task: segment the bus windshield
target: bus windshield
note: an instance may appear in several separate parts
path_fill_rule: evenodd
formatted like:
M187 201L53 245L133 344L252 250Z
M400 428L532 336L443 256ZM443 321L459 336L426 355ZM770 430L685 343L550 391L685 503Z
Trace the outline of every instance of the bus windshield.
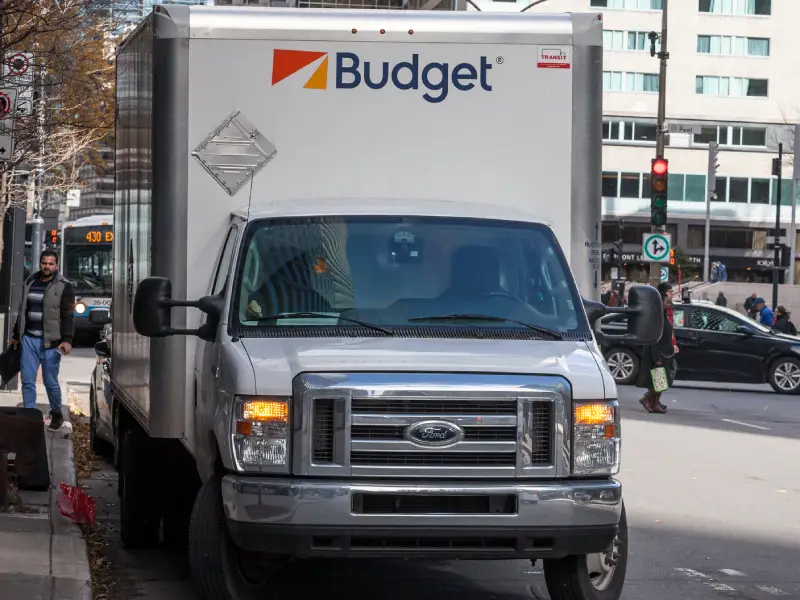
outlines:
M111 296L112 276L112 245L113 235L109 226L107 232L98 227L73 227L66 230L62 241L63 247L62 274L73 283L76 294L83 295L91 294L101 296Z

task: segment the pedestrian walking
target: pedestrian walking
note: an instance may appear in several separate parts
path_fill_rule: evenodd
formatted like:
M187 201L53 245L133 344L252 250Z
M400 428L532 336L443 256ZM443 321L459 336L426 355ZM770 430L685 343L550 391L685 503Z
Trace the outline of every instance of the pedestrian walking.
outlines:
M60 429L63 421L61 388L58 379L61 356L71 353L74 330L73 312L75 300L74 287L58 270L57 256L54 252L47 250L40 254L39 270L25 280L18 315L9 345L22 344L20 364L23 404L25 408L36 408L36 378L41 365L44 384L50 406L50 429Z
M797 335L797 330L796 328L790 319L790 313L783 305L779 305L776 310L774 329L788 335Z
M662 298L664 314L662 335L658 342L647 347L642 354L641 366L635 386L647 389L640 401L645 410L650 413L667 413L667 407L659 401L664 390L672 385L677 370L674 356L679 352L674 334L672 302L672 287L667 283L661 283L657 288Z
M757 322L767 327L773 328L775 321L773 310L767 306L763 298L757 297L753 306Z
M750 296L744 300L744 309L747 314L751 319L756 320L756 312L754 307L757 296L757 292L752 292Z
M715 304L719 306L726 307L727 305L727 299L722 291L720 291L716 300Z

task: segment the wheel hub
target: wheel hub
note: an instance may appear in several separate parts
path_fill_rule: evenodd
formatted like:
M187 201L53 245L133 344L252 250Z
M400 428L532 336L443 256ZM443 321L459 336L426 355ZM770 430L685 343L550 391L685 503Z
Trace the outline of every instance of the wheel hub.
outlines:
M791 391L797 388L800 383L800 369L793 363L789 362L785 362L778 365L775 369L774 376L776 385L782 390L787 391Z
M634 366L633 359L628 354L621 352L615 352L608 356L607 363L613 378L616 380L621 380L630 376L633 372Z
M613 579L617 566L622 555L620 547L622 543L618 534L614 539L611 548L604 552L587 555L587 568L590 580L594 588L601 591L607 589Z

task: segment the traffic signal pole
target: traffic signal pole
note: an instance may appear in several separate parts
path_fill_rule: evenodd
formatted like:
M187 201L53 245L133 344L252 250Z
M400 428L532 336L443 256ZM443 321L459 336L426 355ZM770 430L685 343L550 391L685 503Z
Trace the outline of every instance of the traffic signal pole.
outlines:
M667 49L668 7L668 0L662 0L662 22L660 38L660 51L658 55L660 60L658 114L657 119L657 137L656 158L663 158L665 146L665 129L667 66L669 55ZM650 265L649 284L656 287L660 282L660 263L652 262ZM652 232L656 233L665 231L665 226L657 226L653 223Z
M774 236L774 254L772 296L772 305L773 311L777 308L778 300L778 285L779 281L781 249L780 238L780 215L782 200L782 172L783 150L783 144L779 142L778 149L778 158L773 160L773 173L777 178L776 217Z
M716 173L718 166L717 158L718 148L716 142L709 142L709 149L707 181L706 206L705 229L704 255L703 272L703 281L707 283L710 279L710 223L711 201L716 199Z

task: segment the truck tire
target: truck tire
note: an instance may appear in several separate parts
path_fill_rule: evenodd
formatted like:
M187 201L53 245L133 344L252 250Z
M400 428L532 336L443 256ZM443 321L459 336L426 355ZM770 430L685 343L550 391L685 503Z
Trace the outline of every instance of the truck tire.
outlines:
M203 484L195 500L189 528L189 563L196 586L205 600L264 600L277 592L276 583L273 570L267 567L255 574L256 569L243 568L242 555L228 533L221 498L221 478L217 475ZM245 571L252 574L248 576Z
M120 528L122 545L130 549L147 549L156 547L159 542L160 510L160 490L153 487L153 482L158 480L153 476L157 468L149 441L144 434L129 428L123 436L120 452L119 479L120 507Z
M556 560L545 560L543 566L546 584L551 600L619 600L623 589L627 567L628 549L628 536L626 514L623 504L618 534L613 543L611 551L607 554L570 556ZM617 564L609 566L607 559L613 556Z
M93 390L90 390L90 445L92 452L102 457L108 457L111 452L111 445L107 442L99 437L97 433L97 410L95 400L95 394Z

